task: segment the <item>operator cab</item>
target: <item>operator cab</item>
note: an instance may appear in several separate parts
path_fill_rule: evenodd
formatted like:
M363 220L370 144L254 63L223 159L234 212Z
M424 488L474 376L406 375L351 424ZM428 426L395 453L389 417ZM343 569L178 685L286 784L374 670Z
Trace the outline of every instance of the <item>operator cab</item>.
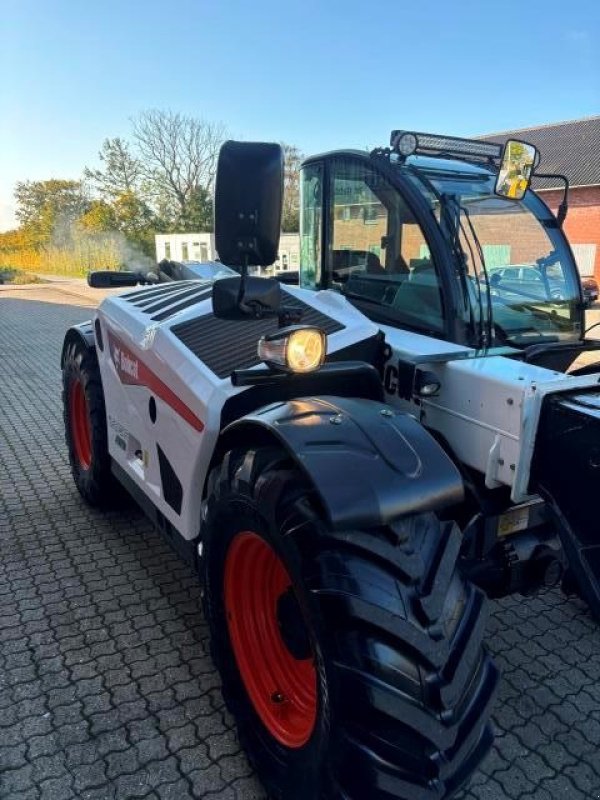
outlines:
M336 289L374 321L480 349L505 345L536 354L540 364L551 350L555 368L566 369L574 357L572 351L581 348L584 315L581 285L571 250L556 217L533 191L528 188L537 153L529 144L513 142L512 157L518 152L521 163L528 147L532 152L522 174L513 169L500 145L421 134L403 134L416 140L408 155L393 147L372 151L337 151L306 159L301 172L301 287Z

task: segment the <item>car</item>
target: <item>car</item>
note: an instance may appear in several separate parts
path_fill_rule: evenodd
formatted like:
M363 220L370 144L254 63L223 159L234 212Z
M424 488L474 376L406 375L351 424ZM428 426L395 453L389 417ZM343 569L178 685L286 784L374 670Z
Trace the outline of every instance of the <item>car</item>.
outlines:
M204 262L196 261L182 261L180 262L164 259L157 264L156 269L153 273L156 277L157 282L161 283L166 282L186 280L212 280L223 277L231 277L237 274L234 270L223 264L217 261L208 261Z
M538 267L533 265L508 265L506 266L488 268L487 275L492 291L528 296L532 298L563 300L565 296L564 285L564 279L561 271L548 267L545 273ZM486 279L485 274L480 274L480 282L485 283Z
M487 268L487 280L484 272L479 274L479 281L484 284L489 279L491 289L496 291L530 295L531 297L550 298L557 300L565 299L564 276L559 266L555 265L548 266L544 272L540 267L533 265L507 265ZM600 291L596 279L592 277L582 277L581 281L583 296L586 307L591 306L598 298Z
M146 274L146 282L151 283L166 283L174 281L201 280L211 281L224 277L231 277L239 274L234 270L218 261L201 262L197 261L184 261L180 262L164 259L156 265L156 269ZM282 271L276 272L274 276L280 283L295 285L299 283L299 271Z
M600 291L597 280L592 277L585 277L581 279L585 304L589 307L597 301Z

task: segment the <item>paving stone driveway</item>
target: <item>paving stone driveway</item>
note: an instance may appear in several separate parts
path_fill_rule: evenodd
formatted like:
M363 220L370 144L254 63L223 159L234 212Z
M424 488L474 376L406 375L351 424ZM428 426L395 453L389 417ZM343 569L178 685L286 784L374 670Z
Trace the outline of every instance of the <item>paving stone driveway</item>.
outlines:
M61 422L59 355L64 328L90 317L90 308L12 298L0 295L0 799L7 800L81 798L100 800L131 798L242 800L265 798L240 749L219 693L219 683L208 656L207 631L201 615L197 583L188 567L180 563L137 510L103 515L86 508L73 487L66 459ZM504 673L495 715L498 736L494 750L460 800L518 798L525 800L600 798L600 632L583 606L553 590L525 600L516 598L493 604L488 643Z

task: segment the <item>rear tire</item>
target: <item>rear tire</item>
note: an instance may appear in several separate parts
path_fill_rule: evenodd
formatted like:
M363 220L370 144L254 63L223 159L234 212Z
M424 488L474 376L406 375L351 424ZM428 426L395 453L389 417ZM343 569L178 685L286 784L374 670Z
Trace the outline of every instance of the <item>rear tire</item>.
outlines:
M451 797L478 765L493 741L488 719L498 674L482 645L486 602L483 593L463 580L455 567L462 538L456 526L427 513L408 517L385 529L334 531L324 522L314 491L283 451L265 447L254 450L229 452L210 477L202 561L205 613L210 626L213 657L221 675L225 701L236 721L241 742L271 797L281 800L429 800ZM282 672L281 644L300 662L301 670ZM287 591L275 602L272 587L286 585L281 568L289 578L295 599L291 610ZM311 694L312 679L304 659L312 663L315 692ZM294 672L293 683L284 677Z
M104 397L99 367L95 351L78 342L70 345L67 350L63 367L63 411L65 435L72 475L77 489L90 506L109 507L120 504L125 494L111 472L111 460L109 455Z

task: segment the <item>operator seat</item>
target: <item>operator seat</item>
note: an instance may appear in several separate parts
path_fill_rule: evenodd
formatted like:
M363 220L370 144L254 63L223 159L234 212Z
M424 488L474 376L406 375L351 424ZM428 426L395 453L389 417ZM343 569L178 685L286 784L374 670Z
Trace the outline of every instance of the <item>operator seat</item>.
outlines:
M391 274L397 274L410 275L410 269L402 255L399 253L395 259L391 269Z
M385 274L385 269L382 265L378 256L372 252L368 252L366 262L366 272L369 274Z
M422 313L425 318L442 318L442 303L438 278L432 262L423 260L411 269L408 278L400 283L392 305L397 309L401 309L408 313Z

